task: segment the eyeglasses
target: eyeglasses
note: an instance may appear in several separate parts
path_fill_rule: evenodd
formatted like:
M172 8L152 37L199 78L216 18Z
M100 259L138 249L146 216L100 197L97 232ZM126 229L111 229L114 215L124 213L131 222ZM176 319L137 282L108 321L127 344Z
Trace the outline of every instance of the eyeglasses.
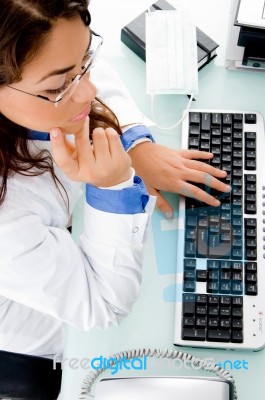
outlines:
M99 52L100 48L103 43L103 38L98 34L90 30L91 34L91 41L89 49L89 57L85 64L82 68L82 73L75 76L72 81L63 92L56 96L55 99L51 99L52 95L48 97L41 95L36 95L8 85L6 86L17 91L27 94L52 103L57 107L63 104L68 101L73 94L77 87L82 77L87 73L89 73L94 64L95 59L96 59Z

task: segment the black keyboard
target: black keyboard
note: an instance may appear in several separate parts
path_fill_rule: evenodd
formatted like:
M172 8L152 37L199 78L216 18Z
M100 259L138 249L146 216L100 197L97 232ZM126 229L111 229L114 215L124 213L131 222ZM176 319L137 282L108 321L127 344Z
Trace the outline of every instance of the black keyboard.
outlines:
M220 200L221 204L217 207L208 206L204 203L188 197L180 199L178 224L177 297L175 315L175 324L174 343L177 345L202 347L260 349L265 346L265 328L264 324L265 308L265 135L263 118L259 113L235 111L205 110L191 110L182 125L182 147L212 152L215 156L208 163L227 172L224 182L232 186L232 191L228 193L217 192L206 185L197 185Z

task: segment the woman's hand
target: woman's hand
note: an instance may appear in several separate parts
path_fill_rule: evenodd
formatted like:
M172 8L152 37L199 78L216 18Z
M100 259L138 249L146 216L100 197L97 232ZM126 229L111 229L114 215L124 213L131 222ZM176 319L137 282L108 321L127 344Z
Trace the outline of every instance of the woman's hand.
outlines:
M221 192L229 192L231 188L219 180L226 177L226 172L215 168L203 162L197 161L197 159L207 160L213 158L212 153L194 150L174 150L161 145L148 142L140 143L128 152L132 160L132 164L136 172L144 181L150 194L157 196L157 205L161 212L163 212L167 218L173 218L173 211L171 206L159 192L161 190L169 192L176 193L195 198L203 202L213 206L217 206L221 203L212 196L190 182L200 183L204 184Z
M93 145L91 145L89 135L89 119L88 117L82 129L75 134L75 143L69 142L63 132L58 128L53 128L50 132L50 138L52 147L53 157L56 163L59 167L71 180L88 183L98 187L107 187L116 185L129 179L131 174L130 168L131 164L130 158L123 148L119 136L115 130L111 128L104 129L102 128L95 128L92 134L93 140Z

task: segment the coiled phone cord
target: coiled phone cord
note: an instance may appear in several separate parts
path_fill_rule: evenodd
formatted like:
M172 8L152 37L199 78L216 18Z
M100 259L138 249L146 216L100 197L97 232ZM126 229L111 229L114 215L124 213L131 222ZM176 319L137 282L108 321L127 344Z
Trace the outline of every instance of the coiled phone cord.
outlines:
M224 369L218 365L207 360L202 359L193 355L176 350L164 349L166 350L158 349L137 349L129 350L114 354L109 358L114 360L109 360L109 366L113 366L115 359L119 361L121 359L125 357L129 360L133 358L151 357L162 358L179 359L185 362L189 362L200 369L209 371L215 373L218 377L230 382L233 384L234 396L234 400L237 400L237 393L235 384L235 380L229 371ZM82 400L93 399L94 397L91 393L92 386L96 380L104 371L108 369L108 365L106 368L101 368L95 371L90 371L85 378L81 389L81 393L78 399Z

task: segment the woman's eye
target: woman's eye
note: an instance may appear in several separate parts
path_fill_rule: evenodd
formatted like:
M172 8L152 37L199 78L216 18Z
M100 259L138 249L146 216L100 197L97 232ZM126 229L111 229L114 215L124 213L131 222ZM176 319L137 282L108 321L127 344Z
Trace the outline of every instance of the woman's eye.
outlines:
M66 81L61 87L56 89L52 89L46 90L47 93L53 95L58 95L62 93L68 86L70 82L68 81Z

